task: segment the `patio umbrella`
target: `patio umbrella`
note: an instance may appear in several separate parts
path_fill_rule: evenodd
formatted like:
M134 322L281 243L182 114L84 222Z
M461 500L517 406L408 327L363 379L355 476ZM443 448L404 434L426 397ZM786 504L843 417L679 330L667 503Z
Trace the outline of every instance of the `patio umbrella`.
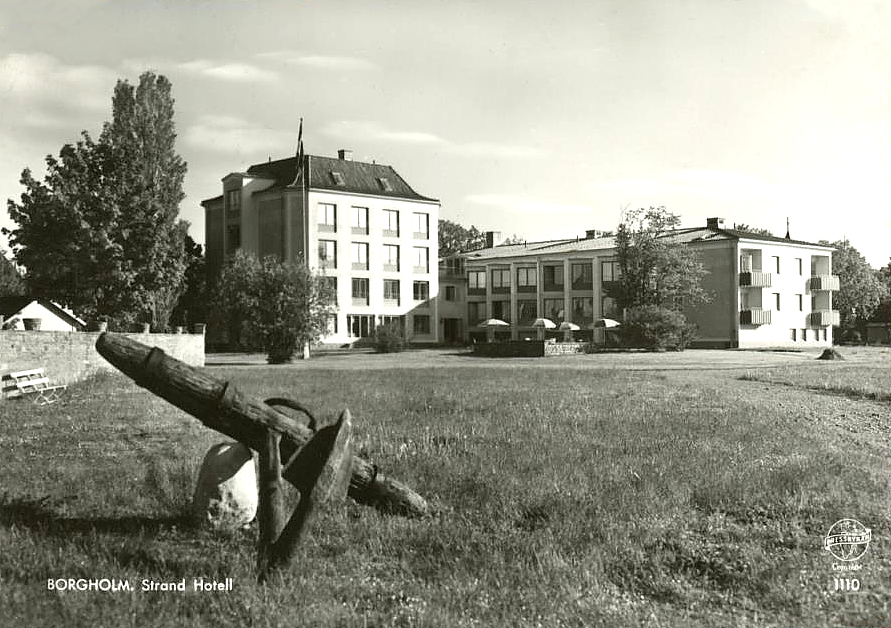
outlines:
M606 318L602 318L593 322L591 328L612 328L617 327L621 325L621 323L613 319Z
M566 321L562 322L558 329L564 332L564 342L571 342L573 339L573 331L579 330L580 328L577 324Z
M495 338L495 329L499 327L509 327L510 324L502 320L492 318L494 319L489 319L480 324L479 327L486 328L487 342L494 342Z
M538 318L532 323L532 327L540 327L546 329L552 329L556 328L556 324L549 319L545 318Z
M485 328L493 327L497 327L510 326L510 324L502 320L498 319L488 319L478 325L481 327L487 327Z

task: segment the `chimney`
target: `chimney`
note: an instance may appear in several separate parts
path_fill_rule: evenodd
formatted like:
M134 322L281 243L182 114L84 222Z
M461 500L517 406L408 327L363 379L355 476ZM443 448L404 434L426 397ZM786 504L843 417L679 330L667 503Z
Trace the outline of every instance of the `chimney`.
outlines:
M493 231L486 231L484 233L486 245L486 248L491 248L496 246L501 243L501 232Z
M724 229L724 218L716 217L708 217L707 220L707 229Z
M352 150L348 149L338 149L338 159L346 161L352 160Z
M605 232L603 230L595 229L586 230L586 239L594 239L598 238L603 237Z

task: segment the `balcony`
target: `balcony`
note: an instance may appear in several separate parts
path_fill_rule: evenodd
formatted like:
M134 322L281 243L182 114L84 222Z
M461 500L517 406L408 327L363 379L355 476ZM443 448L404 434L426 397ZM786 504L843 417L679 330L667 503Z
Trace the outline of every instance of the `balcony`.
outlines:
M740 311L740 325L758 325L771 324L771 310L753 309L744 309Z
M808 287L811 292L822 291L838 291L840 286L839 281L839 277L835 275L817 275L815 276L811 276L808 282Z
M740 278L739 285L742 287L771 287L772 278L772 274L759 271L744 271L740 273Z
M812 327L819 327L838 326L840 323L840 318L838 310L817 310L808 314L808 325Z

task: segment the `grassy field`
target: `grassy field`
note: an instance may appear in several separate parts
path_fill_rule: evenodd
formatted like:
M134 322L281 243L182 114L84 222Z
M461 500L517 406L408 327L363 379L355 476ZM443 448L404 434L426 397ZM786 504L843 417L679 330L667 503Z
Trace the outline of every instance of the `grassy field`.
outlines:
M254 584L255 530L217 537L188 527L185 517L200 459L210 445L226 439L120 377L104 377L70 388L65 401L47 407L5 402L0 423L0 618L15 626L824 626L879 626L891 624L891 553L888 549L889 438L887 404L801 390L794 383L812 379L789 368L787 386L740 380L743 370L717 378L570 368L461 368L401 369L364 370L274 367L214 368L214 373L261 397L283 394L302 400L324 417L349 406L354 416L359 452L430 499L438 514L422 521L386 516L351 502L320 515L291 572L267 586ZM857 518L873 529L874 541L864 559L859 593L834 591L833 559L820 546L829 525L843 517ZM234 593L139 592L140 579L169 580L233 577ZM48 578L108 578L132 581L133 593L47 591ZM883 423L877 430L850 430L857 415ZM847 422L823 420L841 411Z

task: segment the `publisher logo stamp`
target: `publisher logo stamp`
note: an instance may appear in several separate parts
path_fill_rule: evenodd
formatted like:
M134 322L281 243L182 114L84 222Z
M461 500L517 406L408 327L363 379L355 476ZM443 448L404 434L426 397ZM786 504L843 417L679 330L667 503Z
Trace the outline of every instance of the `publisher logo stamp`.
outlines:
M829 529L823 541L823 549L827 551L838 560L847 562L859 560L867 552L872 536L871 530L855 519L846 519L835 522Z

